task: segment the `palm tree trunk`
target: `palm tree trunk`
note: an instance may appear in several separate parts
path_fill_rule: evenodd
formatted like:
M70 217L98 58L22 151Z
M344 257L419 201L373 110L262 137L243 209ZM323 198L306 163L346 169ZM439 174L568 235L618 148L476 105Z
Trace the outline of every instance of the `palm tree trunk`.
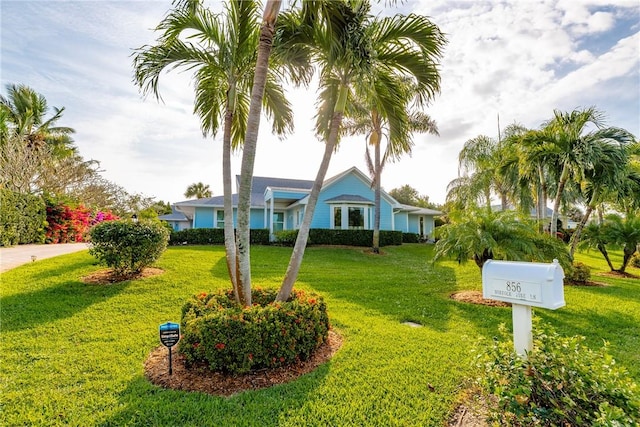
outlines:
M559 209L563 191L566 184L569 171L567 165L565 164L562 171L558 185L557 191L555 199L554 204L551 221L551 226L550 228L551 236L555 237L557 233L557 227L558 211Z
M382 170L381 159L381 152L380 141L381 143L380 133L376 130L377 140L375 144L374 164L375 171L374 210L373 246L372 249L373 253L380 254L380 225L381 203L381 174Z
M598 244L597 247L605 259L611 271L615 271L615 269L609 257L608 252L603 244Z
M281 0L268 0L265 6L260 34L257 59L253 85L242 160L238 207L238 227L236 246L237 252L238 286L241 290L241 303L245 306L251 306L251 279L250 256L250 199L253 173L262 105L268 70L268 62L272 46L273 37L275 32L275 25L281 4Z
M348 91L348 87L343 85L340 91L331 123L331 127L327 143L326 142L323 158L311 191L301 226L299 230L289 263L280 289L276 297L276 301L282 302L287 300L291 294L294 284L297 279L307 242L310 228L313 216L319 195L333 153L337 144L340 129Z
M236 252L235 237L233 219L232 190L231 163L231 125L233 117L233 111L230 105L225 114L224 132L223 139L223 158L222 162L223 180L224 218L224 235L226 258L227 266L236 302L240 304L240 293L238 287L236 271Z
M570 258L573 262L575 251L580 240L581 234L582 231L595 207L595 202L596 192L594 191L590 203L588 204L584 214L580 222L576 227L575 231L571 237Z
M592 205L588 205L584 215L582 219L578 225L577 225L575 230L571 238L570 259L573 260L575 251L580 240L581 233L589 218L594 209Z
M626 243L623 249L623 261L621 267L618 271L621 273L625 273L627 265L628 265L632 257L636 250L636 246L633 246L629 247Z

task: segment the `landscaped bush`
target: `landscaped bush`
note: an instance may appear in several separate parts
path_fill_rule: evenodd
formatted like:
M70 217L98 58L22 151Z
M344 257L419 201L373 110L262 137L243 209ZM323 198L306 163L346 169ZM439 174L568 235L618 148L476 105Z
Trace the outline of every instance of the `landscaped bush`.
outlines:
M48 201L46 209L48 226L46 232L46 243L60 243L83 242L91 224L92 219L90 210L81 205L73 207L63 203L59 203Z
M256 369L277 367L287 365L299 360L306 360L327 339L329 327L326 305L320 296L298 290L294 290L290 299L282 304L274 302L277 290L252 289L253 308L242 308L236 305L232 291L213 293L202 293L191 298L182 308L181 331L183 335L179 345L179 351L184 355L187 366L203 363L208 365L211 370L235 373L243 373Z
M45 202L39 197L28 194L21 194L4 189L0 189L0 236L0 246L10 246L18 244L39 243L43 243L45 236L46 217Z
M99 223L89 231L91 247L89 252L101 262L112 268L116 275L125 275L138 273L155 262L162 254L167 246L169 234L165 227L159 223L149 221L135 222L127 220L119 220Z
M298 234L298 230L282 230L274 232L275 238L275 244L285 246L294 246Z
M565 273L565 279L566 279L572 282L585 283L590 280L591 276L591 271L590 267L583 263L579 262L580 263L574 263Z
M169 243L171 245L193 244L194 245L217 244L224 244L224 228L196 228L171 232ZM250 240L251 244L267 245L270 244L269 233L269 229L250 229Z
M420 239L420 238L419 234L415 233L402 233L402 242L405 243L419 243Z
M549 326L545 326L536 319L534 331L534 343L532 351L525 360L515 354L511 337L502 324L501 329L502 341L496 339L488 351L479 357L478 362L482 375L480 381L495 398L489 410L490 419L500 425L535 426L623 426L640 425L640 391L636 383L631 380L625 370L617 366L607 351L607 343L598 351L593 351L584 345L584 337L561 337Z

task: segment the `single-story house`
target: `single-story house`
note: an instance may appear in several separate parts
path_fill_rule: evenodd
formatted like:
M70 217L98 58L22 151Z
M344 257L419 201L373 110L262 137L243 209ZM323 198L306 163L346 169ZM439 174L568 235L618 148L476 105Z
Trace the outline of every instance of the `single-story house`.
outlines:
M188 218L181 212L177 210L175 206L172 206L172 213L158 216L158 220L159 219L168 223L174 231L180 231L186 229L192 228L192 221Z
M373 229L374 208L374 191L371 179L357 168L353 167L324 181L312 221L311 228L339 229ZM299 229L314 181L254 176L252 184L250 222L251 229L269 229L272 237L275 231ZM380 229L416 233L425 240L434 234L434 217L443 214L440 211L401 204L383 190L381 194L381 206ZM159 218L170 222L175 229L185 221L193 228L224 228L224 214L223 195L209 198L183 201L173 205L180 219ZM236 225L238 195L233 193L234 225ZM239 187L239 175L235 183ZM175 218L173 214L165 217Z

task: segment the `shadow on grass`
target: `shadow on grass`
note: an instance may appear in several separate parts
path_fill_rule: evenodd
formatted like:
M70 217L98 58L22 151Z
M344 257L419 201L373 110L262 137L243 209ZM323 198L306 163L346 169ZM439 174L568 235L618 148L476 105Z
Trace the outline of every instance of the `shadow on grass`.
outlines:
M84 284L79 280L75 281L65 280L46 287L40 287L35 290L11 295L0 298L0 305L2 309L2 328L3 332L15 331L33 328L39 325L70 317L92 305L101 302L118 294L124 290L130 282L129 281L116 284L101 286Z
M163 389L152 384L143 376L134 378L119 396L119 411L98 425L102 427L133 425L177 426L182 425L205 426L209 425L224 426L277 426L286 414L302 408L316 388L323 384L325 378L330 370L331 362L320 366L312 372L303 376L292 382L264 389L244 392L230 397L219 397L197 392L188 392Z

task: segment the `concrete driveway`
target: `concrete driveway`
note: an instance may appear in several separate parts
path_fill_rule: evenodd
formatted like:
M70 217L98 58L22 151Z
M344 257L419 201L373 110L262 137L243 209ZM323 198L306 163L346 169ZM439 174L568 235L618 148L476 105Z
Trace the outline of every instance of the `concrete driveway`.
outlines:
M1 273L26 263L84 250L87 250L90 246L86 243L69 243L65 244L38 244L20 245L8 248L0 247L0 273Z

